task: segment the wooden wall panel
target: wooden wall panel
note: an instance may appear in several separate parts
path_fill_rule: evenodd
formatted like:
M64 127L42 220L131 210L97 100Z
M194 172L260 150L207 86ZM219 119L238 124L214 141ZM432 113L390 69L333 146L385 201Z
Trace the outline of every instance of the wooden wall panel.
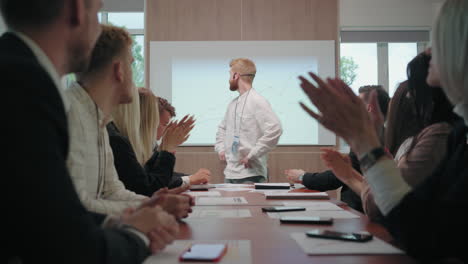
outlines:
M242 10L243 24L243 40L332 40L337 39L338 19L338 4L336 1L318 0L243 0Z
M145 0L146 24L146 58L149 58L149 41L197 41L220 40L336 40L338 50L338 0ZM300 168L310 171L321 171L325 168L320 159L320 148L315 146L296 146L292 147L280 146L269 155L269 173L273 182L284 181L283 174L284 169L291 168ZM217 156L212 147L181 147L177 152L176 170L180 172L193 173L203 167L210 169L213 174L213 182L219 183L223 181L224 164L218 160ZM146 60L146 75L148 80L150 69L149 60Z
M270 182L285 182L284 170L293 168L302 169L312 172L319 172L325 170L326 168L320 158L321 153L319 147L279 147L269 154L268 165L269 178ZM213 147L182 147L177 151L176 156L177 158L175 171L191 174L195 172L200 168L208 168L212 173L212 183L220 183L224 181L223 171L225 167L225 163L219 160L216 152L214 152Z
M150 0L147 6L147 14L150 18L149 22L153 32L150 40L171 41L197 41L220 40L239 40L241 37L241 15L241 2L230 0Z

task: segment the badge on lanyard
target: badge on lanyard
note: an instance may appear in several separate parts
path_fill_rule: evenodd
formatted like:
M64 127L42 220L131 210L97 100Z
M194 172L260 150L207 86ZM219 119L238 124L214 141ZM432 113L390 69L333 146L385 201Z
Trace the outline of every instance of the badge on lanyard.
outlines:
M234 136L234 139L232 145L231 152L235 155L239 154L238 153L239 146L240 144L240 140L239 136Z

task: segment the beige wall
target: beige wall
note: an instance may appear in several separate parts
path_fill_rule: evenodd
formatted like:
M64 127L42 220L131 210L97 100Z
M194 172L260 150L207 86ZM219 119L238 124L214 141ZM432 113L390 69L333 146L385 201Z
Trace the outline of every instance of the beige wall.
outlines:
M146 57L150 58L148 45L150 41L188 41L233 40L334 40L338 43L338 0L145 0L146 19L145 23L146 39ZM269 173L271 181L285 181L281 171L288 168L301 168L311 171L322 171L324 167L320 159L320 148L315 146L291 147L281 146L269 154ZM192 173L202 166L213 171L214 182L222 182L224 165L219 161L213 147L181 147L177 152L177 159L176 170L181 172ZM151 70L147 59L146 69L148 74Z

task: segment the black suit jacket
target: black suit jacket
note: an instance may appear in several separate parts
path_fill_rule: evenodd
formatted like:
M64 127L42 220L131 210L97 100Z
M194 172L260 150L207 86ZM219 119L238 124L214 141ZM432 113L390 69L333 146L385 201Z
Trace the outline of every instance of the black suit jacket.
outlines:
M129 139L121 134L113 122L112 122L107 125L110 143L114 157L114 162L119 178L124 184L127 189L142 195L150 196L156 191L164 187L168 187L172 179L172 175L175 162L175 158L173 154L165 151L158 155L153 155L151 162L152 166L146 169L140 164L137 158Z
M325 191L334 190L342 186L341 193L341 200L346 203L351 207L356 210L363 212L362 203L361 198L352 190L346 185L337 178L332 171L328 170L320 173L306 173L303 178L303 183L307 188L320 191ZM359 162L356 156L353 152L349 152L349 156L351 160L353 168L359 172L361 172Z
M23 263L139 263L149 255L149 251L140 238L125 230L104 229L99 226L104 219L103 215L89 213L82 205L76 192L66 167L66 161L69 141L66 116L63 103L55 84L23 41L11 33L6 33L0 39L0 83L3 99L1 113L3 126L2 133L2 149L7 155L2 159L3 191L6 195L4 214L7 219L2 238L7 248L7 259L21 259Z

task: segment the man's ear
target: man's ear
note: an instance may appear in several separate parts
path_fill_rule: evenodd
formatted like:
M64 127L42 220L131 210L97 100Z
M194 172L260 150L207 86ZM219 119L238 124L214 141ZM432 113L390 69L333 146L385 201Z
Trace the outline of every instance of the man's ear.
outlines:
M113 63L113 73L115 77L116 80L121 83L124 81L124 77L123 66L122 62L118 60Z
M69 3L67 9L68 7L69 13L69 20L72 26L78 26L83 24L86 19L86 7L84 1L86 0L68 0L70 1L66 1Z

